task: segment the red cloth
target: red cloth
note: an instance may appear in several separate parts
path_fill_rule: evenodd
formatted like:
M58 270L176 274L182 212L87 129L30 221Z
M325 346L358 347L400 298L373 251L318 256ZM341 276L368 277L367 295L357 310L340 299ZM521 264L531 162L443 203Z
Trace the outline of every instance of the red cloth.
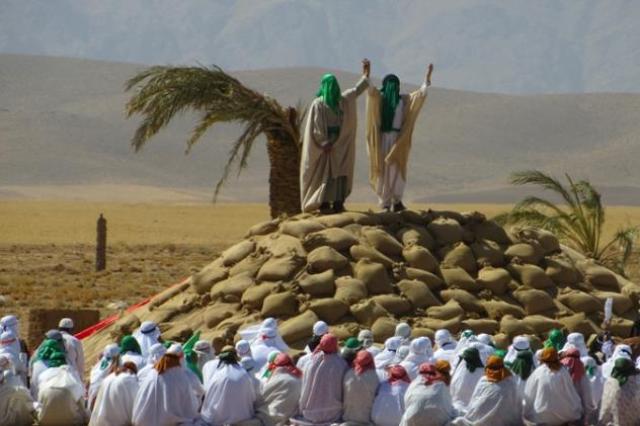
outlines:
M338 350L338 340L334 335L327 333L321 338L320 342L314 351L314 353L323 352L329 354L336 353Z
M408 383L412 382L411 381L406 371L403 366L397 365L393 365L389 370L389 377L388 382L393 385L393 384L404 381L404 382Z
M289 355L285 353L279 353L276 357L274 361L270 366L274 370L277 368L281 368L285 370L292 375L296 377L302 377L302 371L296 367L293 363L293 361Z
M437 369L435 365L431 363L422 363L419 368L419 374L423 377L425 385L431 385L436 382L440 381L448 385L448 381L445 375Z
M580 358L580 354L578 350L574 348L569 349L569 350L562 352L560 363L568 368L571 376L574 383L577 383L581 380L585 373L585 368Z
M353 367L357 375L360 375L368 370L376 368L375 367L374 359L371 353L366 350L360 350L357 354L353 362Z

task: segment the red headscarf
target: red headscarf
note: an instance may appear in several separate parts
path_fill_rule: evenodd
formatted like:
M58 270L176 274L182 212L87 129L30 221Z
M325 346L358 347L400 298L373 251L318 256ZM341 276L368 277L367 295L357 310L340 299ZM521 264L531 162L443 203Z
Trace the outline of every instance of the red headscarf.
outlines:
M448 384L446 376L441 372L437 368L434 364L430 363L422 363L419 368L419 374L423 377L425 385L431 385L434 383L439 381Z
M581 380L585 373L585 369L584 365L581 360L579 351L575 348L572 348L562 352L560 363L568 368L573 381L577 383Z
M326 354L332 354L338 352L338 342L337 338L333 335L328 333L321 338L320 342L314 351L314 353L323 352Z
M540 356L540 360L548 366L552 371L556 371L561 368L561 364L558 359L558 354L555 348L551 347L547 347L542 350L542 354Z
M270 370L273 371L276 369L281 368L285 370L292 375L296 377L302 377L302 372L294 365L293 361L289 355L285 353L279 353L276 357L274 361L270 365Z
M360 375L366 371L375 368L374 359L370 352L366 350L360 350L357 354L353 362L353 367L355 371L356 375Z
M390 367L388 371L389 378L388 381L392 385L397 383L402 382L410 383L411 381L406 371L403 366L397 365L393 365L395 366Z

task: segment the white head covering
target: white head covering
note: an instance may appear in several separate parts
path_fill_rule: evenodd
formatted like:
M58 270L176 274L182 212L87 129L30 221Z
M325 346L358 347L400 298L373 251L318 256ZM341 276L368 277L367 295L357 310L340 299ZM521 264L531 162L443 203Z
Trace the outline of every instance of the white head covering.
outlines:
M271 317L267 317L261 324L261 327L268 328L276 328L277 330L277 320Z
M195 352L210 353L211 355L215 355L214 354L213 348L210 342L205 340L200 340L195 343L194 348Z
M111 359L119 354L119 345L115 343L109 343L111 344L106 345L103 351L102 356L107 359Z
M282 352L287 352L289 348L288 347L282 338L278 333L277 322L274 318L266 318L262 323L259 332L258 336L258 340L263 337L265 337L268 339L273 339L273 342L278 350Z
M588 356L588 350L585 343L584 337L581 333L573 332L575 333L570 333L567 337L565 344L560 352L563 352L571 348L577 349L580 353L581 358Z
M235 347L238 357L242 358L245 357L251 357L251 347L248 341L244 340L241 340L236 343Z
M0 331L4 330L9 329L14 332L15 336L19 336L19 323L17 317L14 315L6 315L0 319Z
M141 325L137 331L133 333L133 337L138 341L141 351L143 357L147 358L149 355L149 350L154 344L159 343L159 338L161 333L155 322L151 321L144 321Z
M374 358L375 365L377 369L381 369L395 362L398 350L402 344L403 338L399 336L394 336L386 340L384 349Z
M242 357L240 360L240 364L242 368L244 368L245 371L250 372L255 368L255 362L253 358L249 357Z
M435 336L435 341L439 348L443 348L443 345L446 345L447 343L451 343L455 344L456 343L453 339L450 333L447 329L440 329L436 331Z
M64 318L59 321L58 328L67 330L69 329L73 329L74 327L74 323L72 319L70 318Z
M177 343L173 343L169 348L166 353L169 354L176 355L180 356L183 355L183 350L182 345L181 345Z
M373 335L371 331L366 329L365 330L361 330L358 335L358 339L361 343L363 347L364 348L368 348L372 346L374 342Z
M492 338L490 335L483 333L482 333L477 336L478 341L486 345L493 346L494 343Z
M616 359L621 358L625 358L631 360L633 360L632 355L632 350L630 346L625 344L619 344L615 346L613 354L611 358L615 361Z
M403 361L409 354L410 350L409 346L403 345L401 346L400 346L396 352L396 356L394 361L395 363L399 363Z
M397 325L395 329L395 336L403 338L405 340L410 338L411 334L411 327L406 323L403 322L398 324Z
M19 342L14 334L10 329L1 333L0 334L0 353L10 354L16 358L16 361L19 357L20 349ZM18 342L18 346L16 350L15 343Z
M410 345L410 353L405 359L406 361L410 361L419 365L425 362L430 362L433 357L433 353L431 340L427 337L420 337L413 339Z
M529 337L522 335L519 336L516 336L513 340L512 344L508 348L506 356L505 354L504 363L511 363L516 360L517 355L518 351L530 349Z
M317 321L313 326L313 334L316 336L322 336L327 333L328 333L329 329L329 327L326 322L322 321Z
M164 345L160 343L156 343L149 348L149 354L147 363L154 364L159 361L162 356L167 352L167 350Z

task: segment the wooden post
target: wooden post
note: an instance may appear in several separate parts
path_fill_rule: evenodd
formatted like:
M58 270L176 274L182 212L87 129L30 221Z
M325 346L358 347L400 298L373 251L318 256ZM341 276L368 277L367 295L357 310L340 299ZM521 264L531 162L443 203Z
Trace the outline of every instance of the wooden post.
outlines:
M107 222L102 213L101 213L97 221L97 234L96 257L96 271L103 271L106 267L106 251L107 229Z

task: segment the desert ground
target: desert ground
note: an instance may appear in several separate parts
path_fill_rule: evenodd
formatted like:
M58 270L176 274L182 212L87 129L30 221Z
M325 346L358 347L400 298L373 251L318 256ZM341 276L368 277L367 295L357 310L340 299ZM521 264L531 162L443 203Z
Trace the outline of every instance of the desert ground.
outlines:
M224 249L242 237L251 225L268 219L268 207L262 204L227 204L109 203L66 201L6 201L0 201L0 310L24 315L29 308L84 308L99 309L102 317L155 294L166 287L187 277L214 258ZM96 221L101 212L108 220L108 247L107 270L94 272ZM606 233L610 234L623 225L640 222L640 207L613 206L607 209ZM508 209L510 205L490 204L410 204L413 209L449 209L461 211L477 210L490 217ZM628 274L633 281L640 282L640 251L636 250L628 267ZM372 204L353 204L349 207L354 210L376 209Z

